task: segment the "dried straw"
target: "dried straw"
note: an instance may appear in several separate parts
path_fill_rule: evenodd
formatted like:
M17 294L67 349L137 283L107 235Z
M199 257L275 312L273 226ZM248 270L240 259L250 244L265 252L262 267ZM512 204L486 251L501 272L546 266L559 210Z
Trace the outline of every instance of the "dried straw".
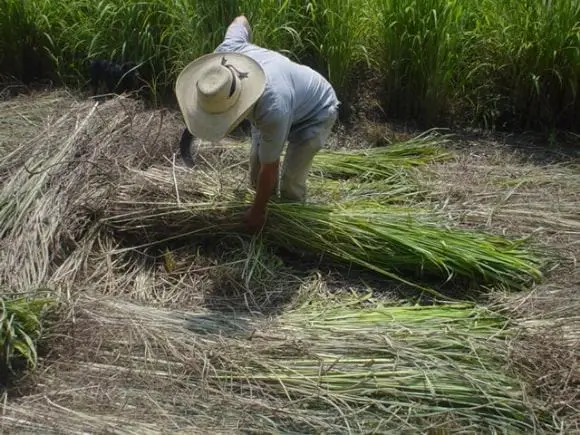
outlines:
M471 429L478 431L507 430L514 434L552 427L541 406L526 399L519 381L504 374L502 366L510 333L505 320L487 311L459 305L444 307L382 306L364 309L360 300L300 306L274 319L196 309L192 311L163 310L116 299L94 299L83 296L70 307L69 322L59 325L58 335L67 339L53 344L53 351L62 357L42 374L41 391L7 407L0 420L5 428L71 431L82 430L120 432L120 424L128 430L193 432L226 431L323 433L405 431Z
M141 109L139 103L118 99L99 106L93 102L71 102L70 107L27 144L15 148L0 158L0 172L3 184L0 194L0 240L4 266L0 271L0 279L10 291L24 291L47 284L54 278L55 267L67 261L69 254L76 249L86 233L93 233L97 217L91 212L103 207L115 192L115 184L120 178L125 164L138 167L159 159L167 150L158 140L164 121L163 112L136 114ZM143 138L148 148L143 149Z
M520 246L521 241L512 242L504 238L444 228L441 220L424 212L370 202L358 202L332 206L275 202L271 205L269 214L270 228L265 233L266 240L286 249L325 255L369 269L388 277L409 283L414 279L450 281L459 278L468 279L484 284L500 284L518 289L532 281L541 279L540 262L535 255ZM217 237L240 232L239 215L248 204L249 192L242 190L234 190L226 185L228 175L201 171L177 171L177 180L169 168L151 168L147 171L132 171L132 178L121 185L118 199L109 208L104 222L116 231L136 235L148 245L193 237ZM180 205L175 201L175 188L180 192Z

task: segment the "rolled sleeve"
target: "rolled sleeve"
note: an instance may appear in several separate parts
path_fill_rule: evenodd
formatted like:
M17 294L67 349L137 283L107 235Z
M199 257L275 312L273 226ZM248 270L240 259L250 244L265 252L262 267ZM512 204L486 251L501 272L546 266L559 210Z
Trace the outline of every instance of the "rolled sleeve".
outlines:
M242 45L249 42L250 36L248 30L240 21L235 21L231 24L230 24L227 30L223 41L215 50L215 52L234 51Z
M291 126L291 120L288 110L284 110L285 106L281 100L279 95L271 92L266 92L260 100L251 119L255 129L257 130L258 154L260 162L266 164L275 162L281 157Z
M265 164L272 163L280 159L284 148L290 127L290 120L286 117L275 117L277 118L266 123L258 124L257 127L260 133L260 139L258 151L260 162Z

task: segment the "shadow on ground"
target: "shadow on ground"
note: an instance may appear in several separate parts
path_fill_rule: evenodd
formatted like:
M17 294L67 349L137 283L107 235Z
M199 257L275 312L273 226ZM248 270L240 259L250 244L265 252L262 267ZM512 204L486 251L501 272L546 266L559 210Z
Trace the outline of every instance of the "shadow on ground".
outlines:
M563 163L580 163L580 135L566 132L558 132L551 135L536 132L508 133L462 129L449 131L454 137L452 147L459 150L483 154L489 154L498 150L515 153L525 162L540 165Z

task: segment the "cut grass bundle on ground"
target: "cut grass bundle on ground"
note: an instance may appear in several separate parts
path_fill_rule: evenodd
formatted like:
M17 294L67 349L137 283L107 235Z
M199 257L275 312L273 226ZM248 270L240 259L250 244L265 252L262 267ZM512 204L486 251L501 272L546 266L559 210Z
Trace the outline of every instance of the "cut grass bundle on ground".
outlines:
M479 285L503 285L517 290L542 277L540 258L521 246L522 241L513 241L497 236L446 228L440 219L423 215L418 211L373 203L355 202L351 204L330 206L275 203L271 208L271 231L265 235L279 245L289 248L302 248L310 252L328 255L340 260L353 263L388 277L408 282L417 279L424 279L426 283L442 280L468 279Z
M54 343L54 355L61 355L57 362L37 376L42 378L38 392L9 402L0 420L8 430L29 432L114 431L113 423L132 428L135 420L153 432L178 431L192 433L228 432L259 433L422 433L428 431L486 433L534 433L534 429L552 429L541 405L527 397L520 382L503 369L513 329L500 316L465 305L424 307L376 305L372 294L363 299L328 294L322 289L307 288L308 300L275 318L195 308L172 310L128 302L125 298L89 297L87 290L75 297L74 316L68 316L60 328L62 340Z
M50 298L7 297L3 295L0 299L0 366L3 374L22 366L35 367L37 363L37 355L36 344L42 333L41 316L42 310L48 305L53 304ZM1 375L0 383L5 376Z
M367 200L371 199L382 204L396 204L400 205L416 204L420 202L429 194L429 190L414 180L405 180L367 181L355 179L341 180L330 179L319 177L312 177L308 182L308 188L309 196L316 199L317 203L349 202L359 200Z
M321 306L303 308L282 315L270 329L257 332L229 368L217 369L216 375L237 394L283 398L304 408L321 412L340 409L333 422L358 433L379 432L386 430L410 430L428 427L451 428L471 428L484 431L501 429L511 432L529 431L550 422L542 410L534 409L525 396L521 383L506 373L503 367L507 353L507 341L511 334L507 321L484 309L476 309L467 305L447 306L382 306L364 309L359 306Z
M442 145L448 142L448 137L435 135L428 131L410 140L384 147L344 152L336 151L324 151L315 156L312 169L325 177L336 179L347 179L356 178L366 181L380 180L387 182L407 178L408 169L446 160L452 157L452 154L444 151Z
M448 229L439 217L416 210L370 202L357 201L348 204L322 205L273 202L269 209L269 222L264 235L269 242L286 249L328 256L343 262L354 264L408 284L414 285L411 280L422 279L426 282L468 279L479 285L500 285L520 289L530 282L542 279L541 262L534 252L526 250L520 241L511 241L505 238L472 232ZM184 177L168 168L134 172L134 178L121 186L118 199L109 208L104 222L121 232L135 233L148 245L179 238L202 237L217 237L241 231L240 215L248 203L248 192L241 192L238 197L233 190L221 185L218 176L197 171ZM177 187L180 203L166 199L174 194Z

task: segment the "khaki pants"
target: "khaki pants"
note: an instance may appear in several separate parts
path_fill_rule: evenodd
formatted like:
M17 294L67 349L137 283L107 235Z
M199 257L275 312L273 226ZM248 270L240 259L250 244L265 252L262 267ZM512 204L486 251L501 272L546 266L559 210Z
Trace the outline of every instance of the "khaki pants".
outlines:
M274 192L277 193L280 187L280 196L283 200L303 202L306 200L306 182L315 156L323 147L327 141L337 117L337 113L332 113L328 120L321 125L317 135L307 141L301 142L297 142L289 141L281 172L281 176L276 184ZM250 182L253 188L256 189L258 176L260 168L259 152L258 154L260 140L258 131L253 130L252 135L252 143L250 157Z

